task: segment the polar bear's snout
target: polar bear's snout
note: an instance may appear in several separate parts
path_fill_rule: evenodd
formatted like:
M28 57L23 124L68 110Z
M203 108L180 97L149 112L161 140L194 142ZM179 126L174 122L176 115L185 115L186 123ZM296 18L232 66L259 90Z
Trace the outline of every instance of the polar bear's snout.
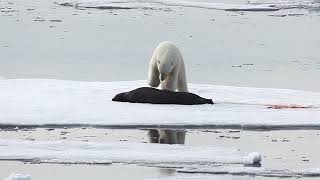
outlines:
M160 73L160 77L159 77L161 81L164 81L166 79L167 75L163 73Z

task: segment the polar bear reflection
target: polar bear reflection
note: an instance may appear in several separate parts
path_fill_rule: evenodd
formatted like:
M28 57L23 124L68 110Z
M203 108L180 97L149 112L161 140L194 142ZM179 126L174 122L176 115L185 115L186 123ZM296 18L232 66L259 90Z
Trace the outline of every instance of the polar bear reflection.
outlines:
M185 137L186 131L184 130L178 130L164 129L158 130L160 129L151 129L148 134L150 142L151 143L170 144L184 144L185 142Z

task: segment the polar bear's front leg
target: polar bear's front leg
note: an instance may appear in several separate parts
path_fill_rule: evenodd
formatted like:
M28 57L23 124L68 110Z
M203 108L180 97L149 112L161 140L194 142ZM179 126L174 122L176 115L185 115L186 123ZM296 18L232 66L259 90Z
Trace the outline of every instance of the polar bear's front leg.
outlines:
M158 68L156 62L155 64L153 58L150 62L148 76L148 84L152 87L158 87L160 83L159 74Z
M180 78L179 76L178 80L178 84L177 89L178 92L188 92L188 88L187 83L185 79L186 78Z
M179 75L178 73L177 90L179 92L188 92L188 88L186 75L185 68L183 61L181 61Z

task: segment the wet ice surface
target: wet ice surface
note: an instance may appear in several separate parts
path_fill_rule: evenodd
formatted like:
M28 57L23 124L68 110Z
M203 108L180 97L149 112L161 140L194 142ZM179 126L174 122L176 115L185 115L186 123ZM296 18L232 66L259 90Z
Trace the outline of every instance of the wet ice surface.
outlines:
M17 126L24 127L49 127L62 126L75 127L84 126L107 127L129 127L133 128L140 127L200 127L250 129L318 129L320 125L319 116L320 93L304 91L277 89L269 89L205 85L190 84L190 91L207 98L211 98L218 104L212 105L195 105L191 106L177 105L160 105L114 102L110 100L117 94L143 86L147 86L146 81L116 82L84 82L53 80L29 79L20 80L0 80L0 96L2 101L1 105L0 124L4 127L13 127ZM268 109L268 104L296 104L306 106L312 108L300 109Z

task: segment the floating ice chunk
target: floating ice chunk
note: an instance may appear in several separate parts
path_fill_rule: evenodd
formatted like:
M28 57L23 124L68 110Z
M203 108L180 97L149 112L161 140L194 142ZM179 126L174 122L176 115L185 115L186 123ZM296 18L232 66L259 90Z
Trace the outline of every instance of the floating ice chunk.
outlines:
M16 174L12 173L11 175L4 179L5 180L31 180L31 176L29 175Z
M249 164L247 165L252 164L257 164L261 162L261 154L257 152L254 152L250 153L246 156L244 158L244 164Z
M154 166L160 165L164 166L169 165L183 166L187 165L212 164L220 163L225 164L243 164L244 157L249 155L247 153L239 152L238 150L226 148L210 146L196 146L178 145L156 144L117 142L102 143L88 142L67 142L69 143L53 141L31 141L0 140L0 159L13 160L20 160L41 163L54 163L67 164L79 162L83 164L93 164L107 162L130 163Z

